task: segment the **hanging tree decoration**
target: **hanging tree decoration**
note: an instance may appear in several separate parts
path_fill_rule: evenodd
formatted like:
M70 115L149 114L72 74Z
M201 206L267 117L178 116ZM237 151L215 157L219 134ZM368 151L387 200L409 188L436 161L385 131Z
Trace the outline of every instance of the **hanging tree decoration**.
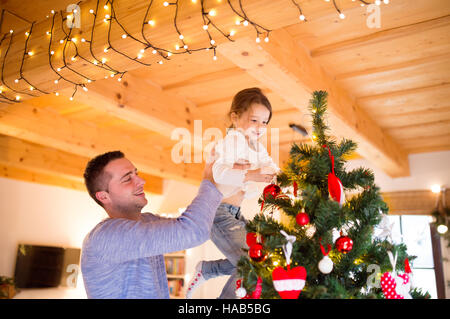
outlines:
M320 271L324 274L330 274L333 269L333 263L329 256L328 255L331 250L331 245L329 244L327 245L327 249L326 251L321 242L321 238L320 237L319 242L320 248L323 255L324 256L318 264L318 267Z
M334 157L331 153L331 151L327 145L323 145L324 148L328 149L329 156L331 161L331 171L328 175L328 187L329 193L333 200L337 201L339 204L341 208L344 203L345 201L345 196L342 183L340 179L335 175L335 169L334 171L335 166Z
M305 268L301 266L290 268L290 260L293 247L293 243L297 240L295 236L288 235L285 231L281 230L280 232L285 238L287 242L283 247L283 251L286 259L287 269L284 269L284 267L279 266L274 269L272 273L273 284L275 289L279 294L282 299L297 299L301 292L305 284L307 273Z

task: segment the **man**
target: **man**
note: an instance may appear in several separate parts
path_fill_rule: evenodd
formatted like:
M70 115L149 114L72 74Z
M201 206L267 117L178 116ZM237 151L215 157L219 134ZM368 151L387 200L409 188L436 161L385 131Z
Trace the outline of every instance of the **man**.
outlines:
M81 269L88 298L169 298L169 293L163 254L186 249L199 245L208 240L215 213L222 199L222 194L216 189L212 176L212 163L206 164L198 194L182 215L177 218L165 218L149 213L141 213L142 208L148 203L143 189L145 182L139 175L133 164L119 150L97 156L88 163L84 175L86 186L91 197L106 210L109 217L94 227L84 240L82 248Z

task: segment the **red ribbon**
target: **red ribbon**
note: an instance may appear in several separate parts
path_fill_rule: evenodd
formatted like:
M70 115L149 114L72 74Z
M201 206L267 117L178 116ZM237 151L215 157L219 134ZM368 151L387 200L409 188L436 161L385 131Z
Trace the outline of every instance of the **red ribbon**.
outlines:
M331 249L331 245L329 243L327 246L327 250L326 252L322 244L321 243L321 238L319 238L319 244L323 255L326 256L328 255Z
M330 150L328 146L327 145L323 145L324 148L328 149L330 160L331 158L332 168L332 173L335 174L334 171L334 156L332 155Z

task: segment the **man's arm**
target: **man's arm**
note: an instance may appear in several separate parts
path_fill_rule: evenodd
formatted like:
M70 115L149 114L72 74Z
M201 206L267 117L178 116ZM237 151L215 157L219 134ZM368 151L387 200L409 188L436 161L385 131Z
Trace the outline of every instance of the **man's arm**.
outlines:
M135 259L168 253L193 247L201 244L209 239L210 231L217 208L222 198L222 194L216 189L215 185L208 180L204 180L200 186L198 194L182 215L178 218L156 219L149 222L136 221L120 218L109 220L91 233L88 243L84 248L90 254L106 262L119 263Z

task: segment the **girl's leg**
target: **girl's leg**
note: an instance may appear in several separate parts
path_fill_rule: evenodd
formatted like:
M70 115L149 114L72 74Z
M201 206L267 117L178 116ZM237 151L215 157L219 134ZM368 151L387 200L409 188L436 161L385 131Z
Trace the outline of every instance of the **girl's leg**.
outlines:
M237 263L242 256L247 255L241 248L247 248L246 241L246 232L245 228L246 222L244 217L240 215L240 209L234 206L226 204L221 204L216 213L211 233L211 239L219 249L227 258L232 265L236 267ZM236 298L235 293L235 285L237 277L236 269L234 269L233 274L227 282L219 298L230 299Z
M206 281L207 280L220 276L226 275L230 275L234 272L235 268L235 266L227 259L218 259L220 260L204 261L202 262L202 266L201 270L203 275Z

